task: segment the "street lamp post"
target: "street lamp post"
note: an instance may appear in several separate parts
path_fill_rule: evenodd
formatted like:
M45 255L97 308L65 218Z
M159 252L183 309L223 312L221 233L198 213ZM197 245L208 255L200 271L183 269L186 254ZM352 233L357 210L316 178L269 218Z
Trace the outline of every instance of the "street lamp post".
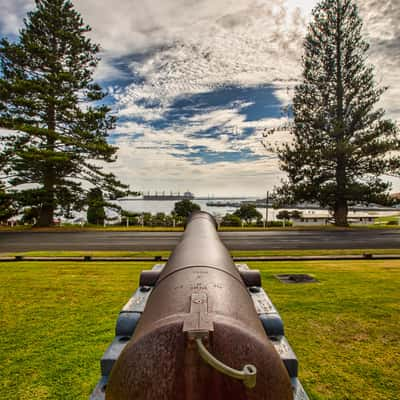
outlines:
M266 208L265 221L265 225L267 229L268 226L268 209L269 197L269 193L267 190L266 199Z

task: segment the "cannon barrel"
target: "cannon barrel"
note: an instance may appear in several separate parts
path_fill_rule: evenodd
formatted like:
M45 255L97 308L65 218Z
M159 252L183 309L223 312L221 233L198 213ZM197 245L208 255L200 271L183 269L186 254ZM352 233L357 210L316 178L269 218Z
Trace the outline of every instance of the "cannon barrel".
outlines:
M159 275L150 279L156 279L155 286L150 295L133 335L113 366L106 388L106 400L205 400L237 400L286 400L293 399L293 391L287 370L275 348L267 336L242 277L227 250L219 238L214 218L204 211L193 214L180 241Z

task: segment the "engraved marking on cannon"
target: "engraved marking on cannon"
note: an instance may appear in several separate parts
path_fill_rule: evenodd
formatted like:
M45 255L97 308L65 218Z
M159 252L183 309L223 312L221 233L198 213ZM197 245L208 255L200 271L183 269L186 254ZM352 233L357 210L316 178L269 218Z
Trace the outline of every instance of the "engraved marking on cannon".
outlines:
M204 291L208 290L208 286L200 283L195 283L197 284L192 284L189 286L190 290L195 291Z
M213 284L213 288L218 289L223 289L224 286L220 284Z
M175 290L183 289L184 287L184 285L177 285L179 286L175 286L174 289Z
M204 285L206 284L199 283L195 282L197 283L191 283L186 285L182 285L184 284L174 286L173 290L182 290L188 288L192 291L198 290L201 291L209 290L211 288L220 290L224 288L223 284L215 283L210 285L210 284Z

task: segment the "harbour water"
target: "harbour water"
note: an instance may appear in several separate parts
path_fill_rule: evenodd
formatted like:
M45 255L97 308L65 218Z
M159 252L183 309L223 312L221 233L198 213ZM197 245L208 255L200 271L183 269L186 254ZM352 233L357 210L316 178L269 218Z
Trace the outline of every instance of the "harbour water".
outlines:
M133 200L128 200L117 202L123 209L131 212L140 213L149 212L147 213L155 214L161 212L169 214L173 211L176 201L172 200L148 200L137 199ZM202 211L206 211L218 218L223 216L228 213L233 213L238 207L226 206L210 206L206 204L210 202L215 202L215 199L194 199L192 201L200 206ZM389 210L385 211L372 209L368 210L352 211L348 214L355 217L360 214L366 214L378 216L384 216L398 214L400 210L393 209L393 211ZM257 198L233 198L231 199L224 199L224 203L239 203L242 201L253 201ZM280 209L273 209L271 206L268 210L268 220L271 221L277 220L276 215L279 213ZM301 209L302 214L328 214L327 210ZM266 208L257 208L265 220Z
M118 202L119 205L125 210L138 213L147 212L154 214L161 212L169 214L174 210L174 206L177 201L161 200L127 200ZM224 215L228 213L232 213L238 208L232 207L219 207L207 206L207 204L210 200L201 199L201 200L194 199L192 201L200 206L202 211L206 211L210 213L215 216ZM233 202L238 202L248 200L253 200L255 199L243 198L240 199L236 198L230 200ZM259 210L264 216L265 210L259 209ZM231 202L228 198L227 202Z

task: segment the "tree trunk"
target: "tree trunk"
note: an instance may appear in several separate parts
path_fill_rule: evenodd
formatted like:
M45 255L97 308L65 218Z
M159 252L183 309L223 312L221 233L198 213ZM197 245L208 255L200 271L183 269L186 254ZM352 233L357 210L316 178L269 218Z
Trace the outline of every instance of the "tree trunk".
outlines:
M42 205L39 212L39 217L38 221L37 226L43 227L47 227L53 225L54 213L55 204L54 203L54 180L55 182L54 170L52 166L48 164L47 170L45 173L44 183L43 187L44 193L42 201Z
M335 225L341 227L347 227L348 225L347 217L348 215L348 207L347 200L340 200L342 201L338 201L335 205L334 212Z
M39 214L39 218L37 224L37 226L42 227L48 227L52 225L53 224L54 216L54 206L49 204L43 204L43 205L40 210Z
M348 226L347 218L348 212L348 203L346 195L347 187L346 164L343 156L339 155L337 160L336 173L336 183L337 187L336 189L334 210L335 226Z
M55 168L54 164L49 159L46 163L44 174L43 188L44 194L42 204L39 215L37 226L46 227L53 225L55 204L55 180L56 182ZM54 137L56 126L56 114L54 104L49 104L47 115L49 134L47 138L46 149L53 152L55 148L55 141Z

